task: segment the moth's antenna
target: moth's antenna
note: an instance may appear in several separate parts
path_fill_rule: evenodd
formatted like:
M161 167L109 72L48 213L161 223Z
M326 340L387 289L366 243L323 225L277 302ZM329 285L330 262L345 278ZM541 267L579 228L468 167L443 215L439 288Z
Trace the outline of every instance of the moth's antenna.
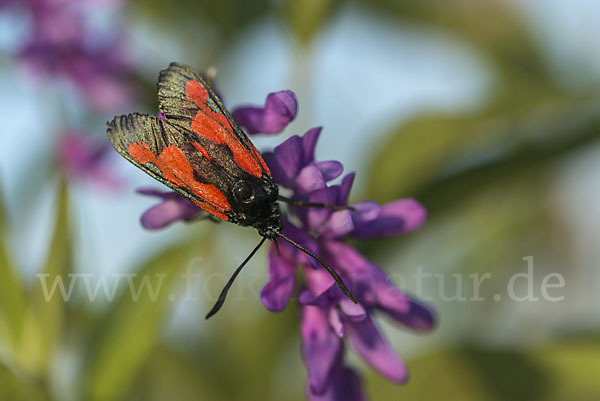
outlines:
M335 205L317 202L310 202L299 200L292 199L281 195L279 195L278 200L289 204L295 206L299 206L321 208L325 208L333 210L349 210L354 211L356 210L353 206L339 205Z
M352 300L356 305L357 301L346 286L337 272L331 267L321 258L283 234L279 232L277 234L292 245L308 255L312 257L318 261L330 274L334 279L337 285L345 296Z
M230 278L222 290L217 301L213 307L208 313L204 319L208 319L218 312L223 305L225 301L228 292L231 286L236 278L243 268L247 263L255 254L263 244L266 241L267 237L263 237L259 243L235 271Z

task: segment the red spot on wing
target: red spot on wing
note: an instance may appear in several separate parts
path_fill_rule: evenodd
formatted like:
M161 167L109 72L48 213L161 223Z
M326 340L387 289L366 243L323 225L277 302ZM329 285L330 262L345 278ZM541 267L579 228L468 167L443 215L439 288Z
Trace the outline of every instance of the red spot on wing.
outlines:
M206 159L210 160L210 158L207 151L200 143L196 142L192 142L192 144Z
M207 103L209 96L207 89L199 81L191 80L186 83L186 96L198 106L200 110L193 119L191 125L192 130L197 134L217 144L226 144L232 152L236 163L242 169L250 174L260 178L265 164L261 157L257 155L256 149L249 151L239 140L233 132L230 122L225 115L210 108Z
M187 98L192 101L202 110L206 112L210 112L210 116L222 125L224 126L228 126L229 122L226 116L222 113L213 111L207 104L207 100L209 99L209 94L207 89L200 81L191 80L186 83L185 92Z
M128 152L135 161L143 165L147 163L152 163L159 169L165 179L175 186L185 188L203 200L193 202L208 212L226 220L228 217L222 212L232 209L222 192L214 185L201 183L195 180L193 172L193 168L185 156L184 152L176 146L172 145L165 148L158 156L152 151L147 143L143 142L134 142L129 145Z

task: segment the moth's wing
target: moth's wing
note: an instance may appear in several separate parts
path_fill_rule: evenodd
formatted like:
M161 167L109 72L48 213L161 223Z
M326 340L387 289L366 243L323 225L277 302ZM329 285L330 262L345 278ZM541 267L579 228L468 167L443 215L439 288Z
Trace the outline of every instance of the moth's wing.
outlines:
M107 135L112 145L122 156L154 178L190 200L208 212L227 221L231 215L231 205L225 193L229 190L230 183L200 151L195 143L168 123L155 117L136 113L116 117L108 124Z
M246 135L235 122L229 112L207 82L193 69L186 65L174 62L167 69L160 72L157 85L158 89L159 110L169 123L194 136L201 143L215 163L230 171L235 171L236 167L255 177L260 178L265 174L270 176L270 172L265 162ZM225 156L216 150L217 146L225 147L229 150Z

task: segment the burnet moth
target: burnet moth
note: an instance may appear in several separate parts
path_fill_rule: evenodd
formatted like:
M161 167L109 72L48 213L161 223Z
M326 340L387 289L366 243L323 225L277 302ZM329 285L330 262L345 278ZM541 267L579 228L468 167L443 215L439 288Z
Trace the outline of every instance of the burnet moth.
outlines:
M279 191L264 160L215 93L198 72L186 65L174 62L165 70L161 71L157 82L159 109L159 117L135 113L116 117L108 124L107 135L113 147L126 159L157 180L217 218L240 225L254 227L263 238L235 271L224 287L217 301L206 317L208 319L220 309L233 282L242 269L267 239L274 240L281 238L315 259L331 274L341 291L352 301L356 301L337 273L321 258L303 247L282 233L282 220L279 202L283 201L300 206L341 208L334 206L295 201L279 195Z

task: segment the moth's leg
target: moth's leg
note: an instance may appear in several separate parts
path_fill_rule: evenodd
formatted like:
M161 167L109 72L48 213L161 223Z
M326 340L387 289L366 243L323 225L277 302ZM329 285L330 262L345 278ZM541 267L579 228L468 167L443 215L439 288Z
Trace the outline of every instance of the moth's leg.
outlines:
M298 200L291 199L281 195L279 195L278 200L289 204L295 206L313 207L320 208L326 208L334 210L350 210L354 211L355 209L350 206L341 206L322 203L311 202L307 202Z

